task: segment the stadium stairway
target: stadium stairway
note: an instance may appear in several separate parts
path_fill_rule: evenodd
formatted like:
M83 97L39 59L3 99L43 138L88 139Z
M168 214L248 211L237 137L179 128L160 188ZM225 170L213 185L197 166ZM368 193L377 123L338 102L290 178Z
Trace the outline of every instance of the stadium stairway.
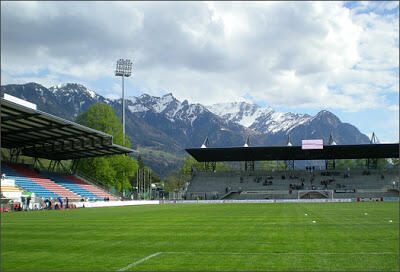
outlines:
M62 186L79 195L84 198L92 200L104 200L104 196L103 198L94 193L89 191L81 186L80 186L74 182L63 177L55 173L43 172L41 174L46 177L50 179L56 183Z
M9 167L21 176L23 176L38 184L57 195L60 197L64 198L68 197L70 199L80 199L81 197L75 193L62 186L47 178L31 170L19 165L9 165Z
M6 174L7 178L14 179L15 181L15 185L21 188L26 191L35 193L35 195L40 197L47 198L57 198L60 196L54 192L51 191L32 180L17 173L15 170L8 166L3 163L1 164L2 170L5 174Z
M89 184L82 180L74 176L68 175L61 175L61 177L76 184L82 188L96 195L101 199L103 199L106 197L110 198L108 199L111 200L116 200L118 199L114 196L90 184Z

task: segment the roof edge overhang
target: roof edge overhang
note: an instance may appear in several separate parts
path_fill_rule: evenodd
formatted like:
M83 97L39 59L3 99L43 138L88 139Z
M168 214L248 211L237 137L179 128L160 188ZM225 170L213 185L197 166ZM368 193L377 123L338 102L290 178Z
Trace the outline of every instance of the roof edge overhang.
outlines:
M5 148L20 148L23 155L54 160L65 160L89 157L126 154L138 151L112 143L113 136L105 133L41 111L37 110L12 102L0 97L1 115L2 119L1 126L1 146Z
M275 160L316 160L339 159L352 159L375 158L399 158L399 143L390 143L388 144L370 144L348 145L329 145L323 146L323 149L314 149L303 150L301 146L282 146L248 147L207 148L189 148L185 150L199 162L216 161L252 161Z

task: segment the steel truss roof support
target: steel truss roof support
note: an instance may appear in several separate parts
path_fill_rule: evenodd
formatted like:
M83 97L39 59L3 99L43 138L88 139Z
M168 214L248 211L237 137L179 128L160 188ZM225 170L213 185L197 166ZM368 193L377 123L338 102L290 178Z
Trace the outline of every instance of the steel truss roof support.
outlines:
M1 105L1 146L12 150L10 156L13 160L21 154L37 158L43 158L57 161L120 154L126 154L137 151L121 146L112 143L113 137L102 132L94 130L61 118L11 102L0 97Z

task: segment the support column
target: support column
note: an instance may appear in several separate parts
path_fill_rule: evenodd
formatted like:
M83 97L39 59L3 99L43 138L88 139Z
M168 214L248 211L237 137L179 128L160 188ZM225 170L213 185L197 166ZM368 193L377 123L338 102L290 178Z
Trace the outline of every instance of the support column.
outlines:
M366 161L367 170L368 169L377 169L377 158L368 158Z
M245 161L244 164L244 171L254 171L255 167L254 165L255 165L254 161Z
M80 159L76 159L74 160L73 160L71 168L72 173L75 174L79 163Z

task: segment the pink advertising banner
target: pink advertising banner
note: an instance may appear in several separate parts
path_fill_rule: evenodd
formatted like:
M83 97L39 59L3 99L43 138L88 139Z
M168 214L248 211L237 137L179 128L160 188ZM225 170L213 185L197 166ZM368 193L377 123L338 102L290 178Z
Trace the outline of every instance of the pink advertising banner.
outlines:
M302 140L302 149L323 149L323 139L314 139L312 140Z

